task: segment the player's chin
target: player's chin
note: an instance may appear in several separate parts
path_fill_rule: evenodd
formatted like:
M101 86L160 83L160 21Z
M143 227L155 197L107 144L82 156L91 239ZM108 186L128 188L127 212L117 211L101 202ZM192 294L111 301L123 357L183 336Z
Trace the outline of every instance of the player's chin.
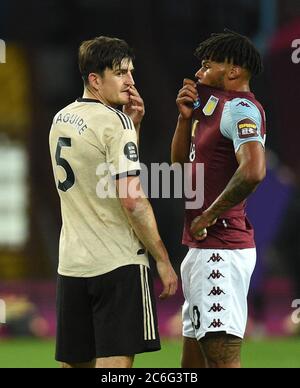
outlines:
M120 105L126 105L130 103L130 97L129 93L125 93L127 92L121 94L119 100L120 98Z
M198 83L202 85L210 86L214 86L207 80L198 80Z

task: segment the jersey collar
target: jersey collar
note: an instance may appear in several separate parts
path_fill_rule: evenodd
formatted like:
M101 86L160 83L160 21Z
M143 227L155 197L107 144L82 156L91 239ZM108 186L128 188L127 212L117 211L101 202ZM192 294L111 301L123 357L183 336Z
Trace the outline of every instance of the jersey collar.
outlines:
M97 103L99 103L103 105L105 105L102 102L96 99L88 98L84 98L80 97L79 99L78 97L76 101L79 102Z

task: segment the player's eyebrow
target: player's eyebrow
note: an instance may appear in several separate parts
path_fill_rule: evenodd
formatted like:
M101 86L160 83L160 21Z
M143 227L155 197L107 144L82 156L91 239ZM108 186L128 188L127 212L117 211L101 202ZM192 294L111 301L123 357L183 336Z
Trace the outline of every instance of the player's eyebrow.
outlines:
M202 66L204 66L208 64L210 64L210 60L203 60L202 62Z
M113 71L114 73L121 72L125 74L125 72L126 74L129 70L131 73L134 72L134 68L124 67L118 67L120 68L115 68Z

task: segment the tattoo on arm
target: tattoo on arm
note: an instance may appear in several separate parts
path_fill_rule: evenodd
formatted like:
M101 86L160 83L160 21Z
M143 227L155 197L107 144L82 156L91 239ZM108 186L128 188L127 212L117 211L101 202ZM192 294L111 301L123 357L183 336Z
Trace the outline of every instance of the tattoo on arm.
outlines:
M257 184L246 180L242 171L238 169L232 178L223 192L210 207L208 210L217 217L218 217L223 213L238 204L245 200L256 188Z

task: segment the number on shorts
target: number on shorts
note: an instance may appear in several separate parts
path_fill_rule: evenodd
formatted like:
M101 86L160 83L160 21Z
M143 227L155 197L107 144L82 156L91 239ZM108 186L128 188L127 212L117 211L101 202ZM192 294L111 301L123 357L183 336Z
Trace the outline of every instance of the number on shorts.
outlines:
M193 306L193 325L195 329L199 329L200 327L200 314L199 310L197 306Z

